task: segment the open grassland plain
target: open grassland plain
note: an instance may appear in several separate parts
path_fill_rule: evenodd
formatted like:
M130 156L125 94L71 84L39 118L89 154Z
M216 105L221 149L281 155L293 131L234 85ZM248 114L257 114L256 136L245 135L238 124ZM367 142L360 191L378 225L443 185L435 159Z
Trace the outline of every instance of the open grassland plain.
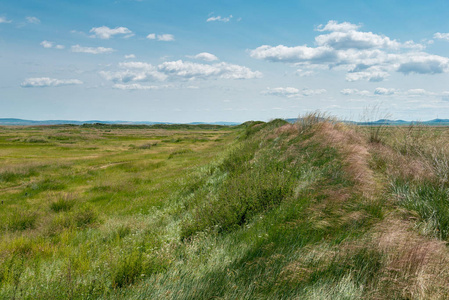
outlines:
M444 127L409 126L405 127L360 127L340 123L318 115L308 115L293 125L279 119L268 122L248 122L236 127L202 126L100 126L0 127L0 264L0 298L11 299L446 299L449 294L449 252L446 243L449 238L449 129Z

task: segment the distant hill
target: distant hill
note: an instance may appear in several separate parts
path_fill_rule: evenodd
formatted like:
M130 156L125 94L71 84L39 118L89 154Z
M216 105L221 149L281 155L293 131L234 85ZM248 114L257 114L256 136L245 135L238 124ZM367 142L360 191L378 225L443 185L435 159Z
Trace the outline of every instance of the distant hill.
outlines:
M113 121L91 120L84 121L68 120L45 120L39 121L14 118L0 118L0 126L30 126L37 125L35 126L44 125L73 125L94 124L98 123L116 125L116 124L125 125L163 125L182 124L180 123L161 122L139 121L119 121L121 120ZM404 125L419 124L431 126L449 126L449 119L435 119L421 122L417 121L391 120L386 119L382 119L375 121L362 122L348 121L342 121L348 123L362 125L388 125L392 126L397 125ZM234 126L239 125L242 123L234 122L217 121L219 122L197 122L185 123L188 125L215 125ZM299 119L295 118L287 118L286 121L290 123L294 123Z
M90 120L86 121L66 120L44 120L40 121L20 119L16 118L0 118L0 125L7 126L22 126L45 125L73 125L94 124L98 123L105 124L111 124L134 125L145 125L168 124L175 124L177 123L161 122L135 121L112 121ZM187 124L192 125L202 125L206 124L211 125L224 125L231 126L238 125L241 123L231 122L213 122L209 123L205 122L193 122Z

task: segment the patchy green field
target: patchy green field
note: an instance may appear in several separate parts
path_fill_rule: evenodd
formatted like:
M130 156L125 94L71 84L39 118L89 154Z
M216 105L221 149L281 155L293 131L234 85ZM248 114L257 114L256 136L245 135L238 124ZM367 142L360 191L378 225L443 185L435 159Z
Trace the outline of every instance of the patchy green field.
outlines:
M156 250L161 248L162 240L158 238L160 228L153 230L153 222L160 222L157 216L183 184L199 166L205 165L218 156L235 137L235 133L226 128L204 130L200 127L189 129L110 128L94 127L51 126L47 127L9 127L0 129L0 245L0 297L41 298L59 293L60 298L67 296L104 295L108 289L123 287L154 271L163 270L168 262L157 260ZM137 259L139 264L139 274L122 274L130 259ZM149 248L140 251L141 247Z
M448 128L419 127L354 127L311 115L296 124L288 124L281 119L270 122L249 122L234 128L211 126L69 126L0 128L0 243L0 298L23 299L420 299L444 299L449 292L449 252L446 245L449 234L449 171Z

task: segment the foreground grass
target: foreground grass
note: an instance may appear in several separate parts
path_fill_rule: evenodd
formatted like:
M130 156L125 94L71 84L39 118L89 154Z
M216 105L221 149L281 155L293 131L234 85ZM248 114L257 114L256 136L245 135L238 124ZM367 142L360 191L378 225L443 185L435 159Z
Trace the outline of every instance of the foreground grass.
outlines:
M377 139L372 139L370 128L354 128L312 114L297 124L288 124L280 119L269 122L248 122L236 128L131 128L98 127L4 128L0 133L1 152L0 194L4 201L0 214L0 297L34 299L212 299L413 299L444 298L448 291L448 274L444 267L449 257L445 244L449 216L444 154L428 147L428 141L445 143L445 131L426 128L418 138L415 129L394 128L375 130Z

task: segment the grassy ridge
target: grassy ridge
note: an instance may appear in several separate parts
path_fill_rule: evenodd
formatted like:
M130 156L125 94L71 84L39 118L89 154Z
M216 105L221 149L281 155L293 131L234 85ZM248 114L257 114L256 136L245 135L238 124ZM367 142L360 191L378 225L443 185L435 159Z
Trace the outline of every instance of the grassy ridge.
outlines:
M1 151L0 194L5 201L0 212L0 298L51 299L211 299L403 299L444 298L448 291L448 274L444 267L449 257L445 244L449 215L446 205L448 192L444 146L447 139L445 129L411 128L385 128L351 127L317 115L309 115L294 125L278 119L270 122L248 122L232 129L220 130L209 128L170 129L75 127L4 129L0 132Z

